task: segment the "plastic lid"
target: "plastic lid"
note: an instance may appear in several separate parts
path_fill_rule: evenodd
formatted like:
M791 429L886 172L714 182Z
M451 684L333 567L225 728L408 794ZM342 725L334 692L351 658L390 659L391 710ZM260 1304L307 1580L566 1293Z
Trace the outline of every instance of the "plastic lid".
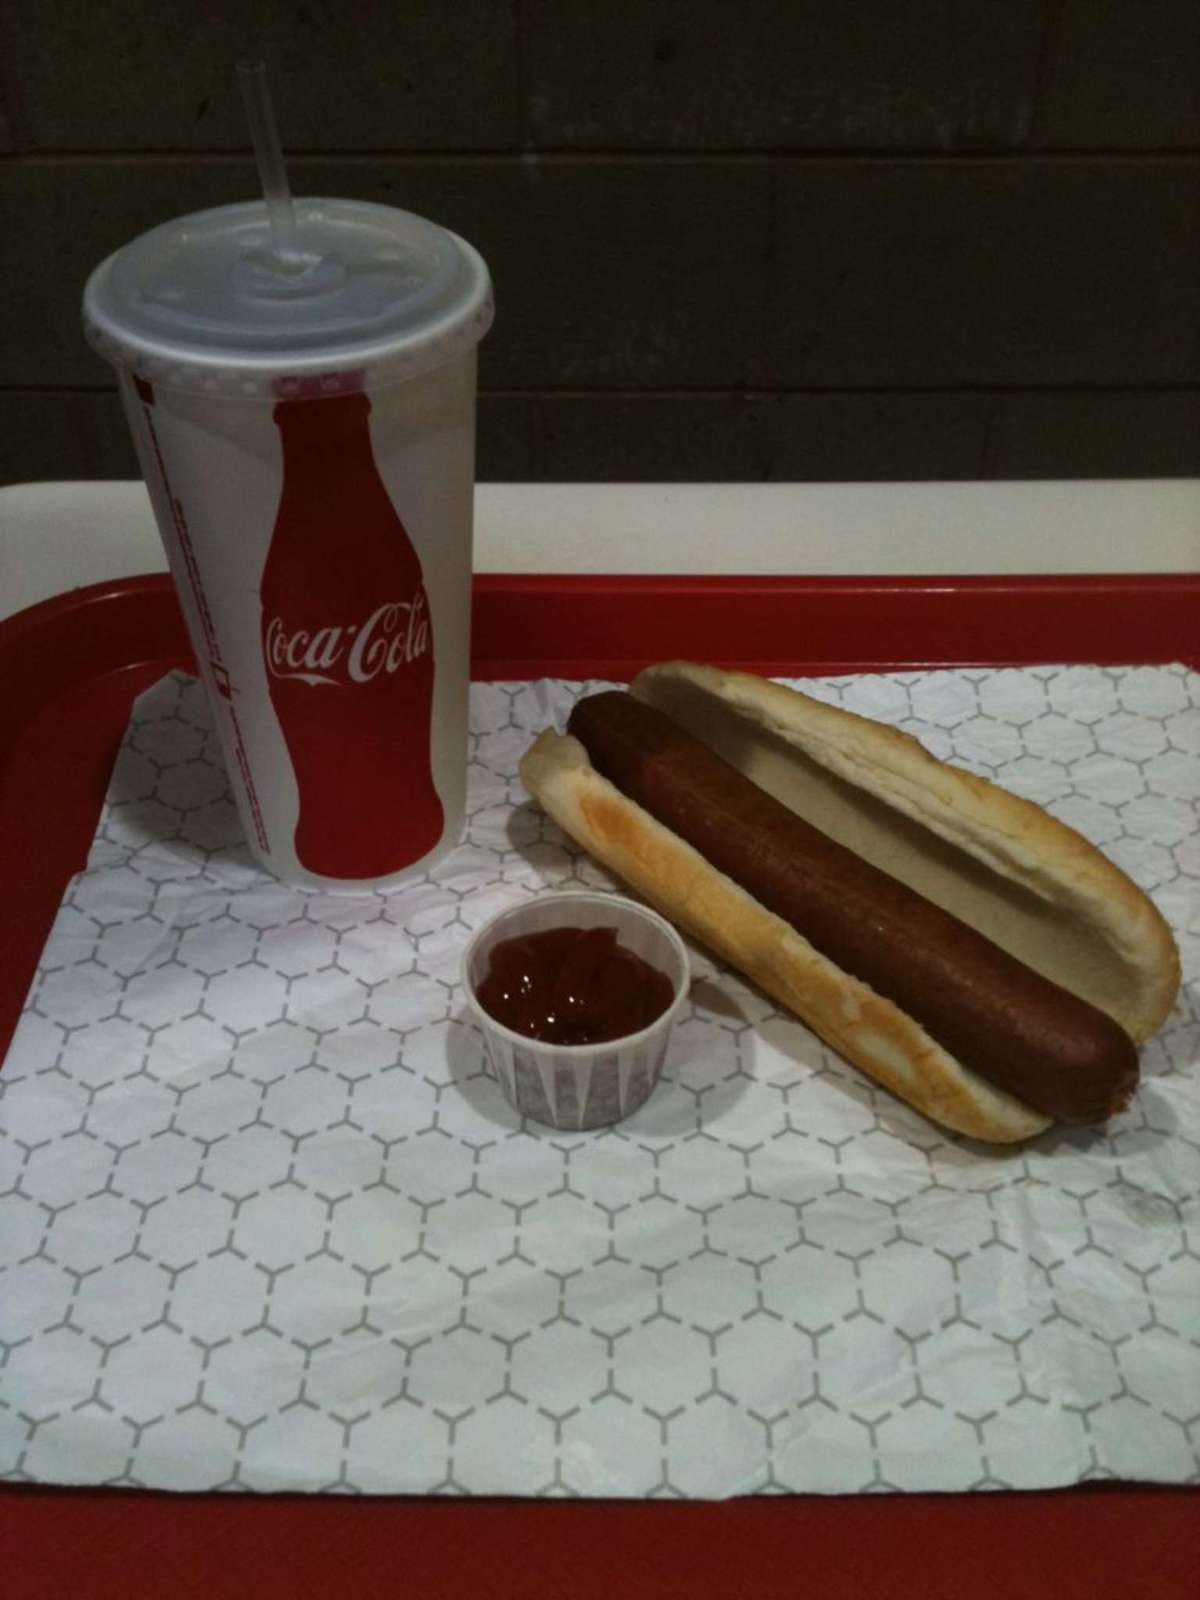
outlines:
M83 307L85 333L97 352L154 383L211 393L258 396L308 390L323 393L401 380L464 352L486 334L494 313L490 277L479 253L457 235L411 213L371 203L340 199L299 199L294 201L300 261L284 268L273 255L265 201L225 206L174 219L136 238L96 267L86 286Z

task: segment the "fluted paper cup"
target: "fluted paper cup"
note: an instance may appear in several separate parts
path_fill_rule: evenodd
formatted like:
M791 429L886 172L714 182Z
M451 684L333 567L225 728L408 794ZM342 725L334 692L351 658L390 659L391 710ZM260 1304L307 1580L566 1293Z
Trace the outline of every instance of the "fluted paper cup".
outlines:
M689 991L690 969L686 948L676 930L655 911L618 895L584 892L547 894L504 910L477 931L464 953L462 974L467 1000L482 1031L490 1065L512 1106L523 1115L558 1129L583 1130L619 1122L645 1103L657 1083L664 1063L672 1025ZM501 941L561 927L615 927L620 944L671 979L674 999L661 1016L641 1031L599 1044L566 1046L534 1040L511 1030L489 1015L477 999L477 987L487 975L491 950Z

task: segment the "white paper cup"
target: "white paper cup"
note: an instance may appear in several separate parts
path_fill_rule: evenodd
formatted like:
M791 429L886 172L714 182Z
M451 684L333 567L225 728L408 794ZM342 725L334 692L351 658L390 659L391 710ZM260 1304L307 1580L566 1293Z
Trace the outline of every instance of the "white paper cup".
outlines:
M268 210L260 200L171 219L130 242L94 269L84 294L87 339L117 368L123 400L251 852L285 883L352 890L389 887L430 866L461 838L466 788L477 344L492 321L492 291L487 267L472 246L432 222L394 208L343 199L296 199L297 267L282 271L272 248Z
M617 895L584 892L547 894L504 910L476 932L463 955L462 978L468 1002L483 1034L489 1062L510 1103L520 1114L558 1129L583 1130L619 1122L645 1103L657 1083L665 1059L671 1027L690 990L690 967L686 949L677 931L655 911ZM560 1046L533 1040L500 1024L483 1009L475 992L488 973L490 952L500 941L560 927L615 927L620 944L671 979L674 999L664 1014L639 1032L594 1045Z

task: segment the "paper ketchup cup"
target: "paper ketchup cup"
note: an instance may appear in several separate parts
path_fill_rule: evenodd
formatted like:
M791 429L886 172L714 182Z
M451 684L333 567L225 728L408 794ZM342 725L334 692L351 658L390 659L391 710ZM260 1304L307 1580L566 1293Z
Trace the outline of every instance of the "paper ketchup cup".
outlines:
M490 1066L511 1105L522 1115L557 1129L582 1130L618 1123L645 1103L653 1091L663 1068L672 1026L690 991L690 964L682 938L665 919L645 906L611 893L564 892L540 896L502 911L476 932L463 955L462 976L467 1001L482 1033ZM488 972L491 953L502 941L559 928L593 929L615 928L619 944L668 978L673 995L667 1009L644 1029L603 1043L576 1045L551 1044L524 1036L492 1017L480 1002L478 991Z

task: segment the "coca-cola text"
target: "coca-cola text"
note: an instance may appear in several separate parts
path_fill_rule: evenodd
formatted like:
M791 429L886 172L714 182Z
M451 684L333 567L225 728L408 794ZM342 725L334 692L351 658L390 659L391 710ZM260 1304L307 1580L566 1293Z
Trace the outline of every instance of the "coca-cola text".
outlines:
M388 601L376 608L363 625L303 627L290 631L279 616L272 617L265 627L264 648L269 671L273 677L298 679L311 684L368 683L382 673L391 674L427 654L430 646L428 607L423 589L410 601ZM344 674L331 675L344 664Z

